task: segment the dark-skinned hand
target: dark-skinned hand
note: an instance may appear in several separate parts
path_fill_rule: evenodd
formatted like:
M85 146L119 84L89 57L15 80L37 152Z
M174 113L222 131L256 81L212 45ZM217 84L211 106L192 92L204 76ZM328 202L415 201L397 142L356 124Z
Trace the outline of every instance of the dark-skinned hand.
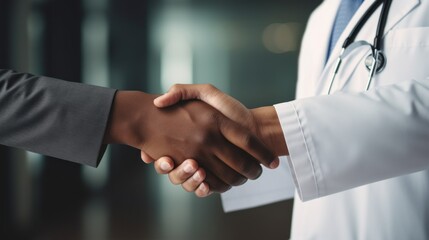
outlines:
M118 91L115 98L105 138L105 143L117 143L126 144L140 149L151 158L157 159L163 156L168 156L175 160L175 165L180 165L185 159L194 159L207 171L205 180L209 185L211 191L223 192L234 186L242 184L248 179L256 179L262 172L261 164L268 166L276 157L263 145L261 141L247 129L227 118L214 108L200 101L186 101L167 108L160 109L153 106L153 100L158 96L136 91Z

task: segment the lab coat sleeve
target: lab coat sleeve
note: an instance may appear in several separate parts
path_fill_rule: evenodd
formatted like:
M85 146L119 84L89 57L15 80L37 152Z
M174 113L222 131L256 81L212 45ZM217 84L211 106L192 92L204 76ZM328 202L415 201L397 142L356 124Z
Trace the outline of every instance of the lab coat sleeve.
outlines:
M41 154L92 166L97 166L106 147L102 142L109 115L112 102L116 91L111 89L64 81L57 79L36 76L24 73L19 73L9 70L0 70L0 144L23 149Z
M290 155L288 162L300 197L304 201L309 200L389 178L411 173L429 168L429 79L405 81L401 83L384 86L360 93L337 93L332 95L313 97L275 105L280 120Z

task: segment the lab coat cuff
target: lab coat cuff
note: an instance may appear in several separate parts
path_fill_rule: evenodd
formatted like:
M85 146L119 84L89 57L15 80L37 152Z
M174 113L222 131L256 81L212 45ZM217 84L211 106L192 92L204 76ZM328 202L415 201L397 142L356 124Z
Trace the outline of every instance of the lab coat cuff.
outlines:
M314 166L309 148L309 138L304 127L306 125L305 120L304 113L295 107L296 101L288 102L274 105L278 116L289 152L288 162L293 179L299 196L302 201L310 200L320 196Z

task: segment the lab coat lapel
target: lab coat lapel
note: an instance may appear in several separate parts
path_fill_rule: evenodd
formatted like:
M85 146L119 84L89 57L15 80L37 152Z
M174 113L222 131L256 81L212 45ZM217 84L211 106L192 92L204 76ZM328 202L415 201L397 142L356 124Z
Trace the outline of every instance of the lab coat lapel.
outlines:
M414 9L420 4L420 0L393 0L390 8L390 12L388 17L388 21L387 21L385 30L386 32L390 30Z
M326 94L330 78L332 74L332 69L339 55L343 43L345 39L362 16L374 2L376 0L365 0L341 35L332 52L320 76L318 83L317 94ZM386 33L391 30L394 26L413 10L420 2L420 0L393 0L390 9L387 23L385 29ZM356 38L356 40L365 40L372 44L376 30L381 9L380 7L367 22ZM334 83L341 84L340 86L344 85L347 80L356 68L356 64L360 62L367 52L364 51L354 56L352 60L341 66L341 76L338 76L337 81L341 78L344 81Z
M321 74L324 69L327 51L329 44L332 26L341 0L325 0L313 12L308 23L311 27L306 29L301 45L306 47L301 49L300 54L299 61L298 82L296 96L298 98L303 98L313 96L317 93L318 82Z

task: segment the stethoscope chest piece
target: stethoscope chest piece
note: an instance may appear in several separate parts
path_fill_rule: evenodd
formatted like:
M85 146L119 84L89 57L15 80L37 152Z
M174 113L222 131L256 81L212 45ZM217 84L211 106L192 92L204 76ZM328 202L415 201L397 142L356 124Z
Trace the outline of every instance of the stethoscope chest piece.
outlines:
M376 72L378 73L382 71L386 65L386 58L383 52L379 51L377 55L376 65ZM372 66L375 59L372 53L368 55L365 60L365 65L367 69L368 70L370 71Z

